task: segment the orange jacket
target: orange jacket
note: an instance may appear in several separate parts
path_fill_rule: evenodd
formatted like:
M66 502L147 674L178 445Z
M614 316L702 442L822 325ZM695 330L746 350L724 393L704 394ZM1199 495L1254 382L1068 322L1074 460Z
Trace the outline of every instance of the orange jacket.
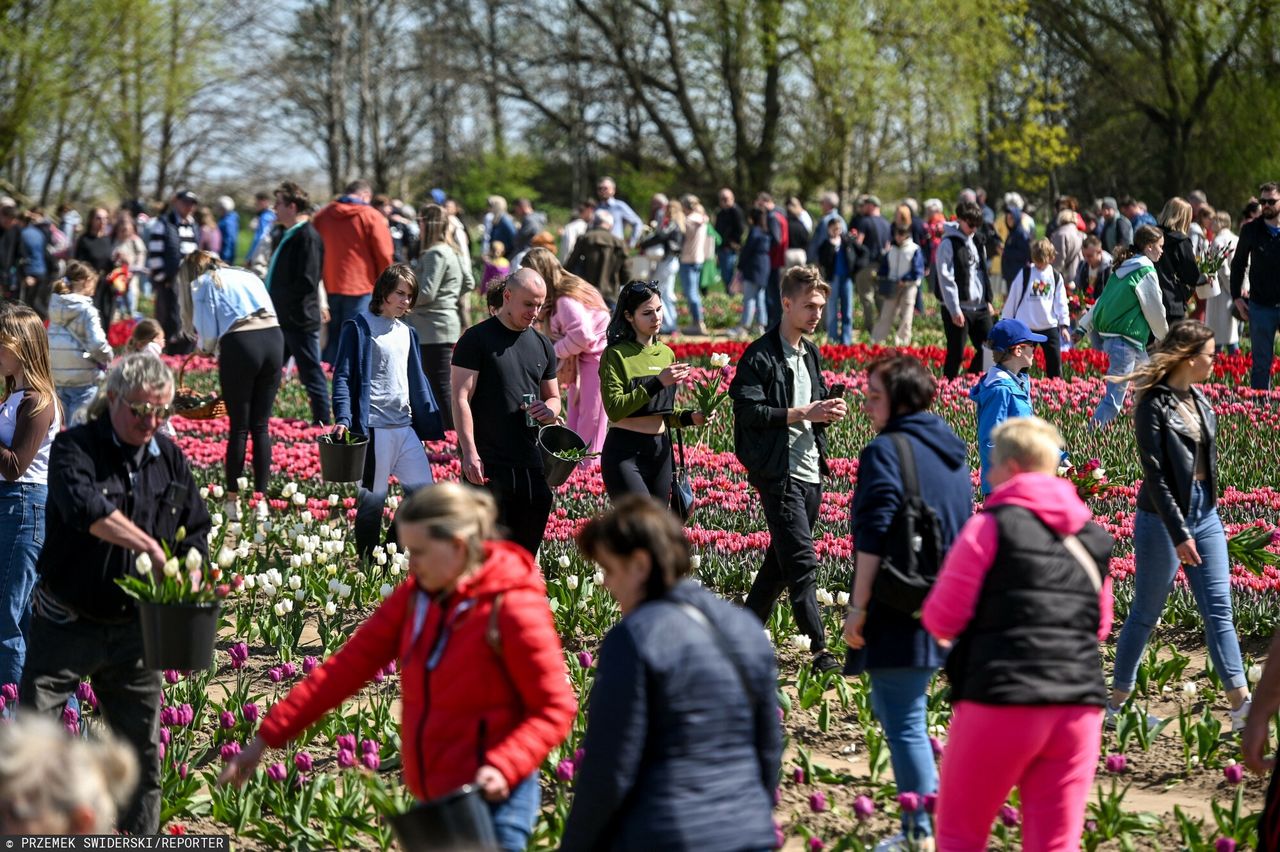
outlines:
M393 261L393 246L388 223L383 214L369 204L344 196L326 206L313 217L312 224L322 237L324 245L323 279L327 293L332 295L359 296L371 294L375 280Z
M259 733L271 748L279 748L354 693L392 659L399 658L402 695L401 736L405 784L421 800L438 797L473 781L482 761L497 768L512 787L531 774L569 733L577 711L576 695L568 682L562 647L555 629L542 578L530 554L507 541L486 543L484 564L445 599L431 601L411 578L390 595L338 652L293 689L267 713ZM494 598L502 593L497 622L502 656L486 640ZM437 662L427 670L435 647ZM426 610L417 628L419 606Z

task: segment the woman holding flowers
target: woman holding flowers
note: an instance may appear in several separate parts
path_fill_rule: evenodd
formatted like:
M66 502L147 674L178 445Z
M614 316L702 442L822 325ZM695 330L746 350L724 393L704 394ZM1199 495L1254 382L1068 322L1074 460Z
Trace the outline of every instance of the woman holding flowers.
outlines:
M657 339L662 323L663 303L656 283L633 281L622 289L608 329L608 342L599 369L602 401L610 426L604 441L600 468L606 492L613 501L626 494L648 494L666 504L670 500L672 479L672 443L667 429L701 425L707 420L701 411L679 410L675 407L676 387L689 377L690 365L676 362L672 349Z
M569 732L577 710L541 574L531 555L519 545L494 540L496 506L488 492L455 483L441 483L416 491L397 511L398 538L408 551L410 578L391 594L336 654L315 670L269 711L256 738L227 764L219 782L241 784L253 774L266 748L281 748L375 677L389 662L399 659L402 676L402 748L405 784L417 799L439 798L464 785L476 785L488 803L500 847L506 852L524 852L541 805L538 777L540 764Z
M1134 416L1143 480L1138 494L1134 530L1135 573L1133 602L1117 642L1111 700L1107 708L1108 717L1114 716L1131 695L1145 645L1162 612L1181 565L1203 621L1209 656L1227 692L1233 731L1243 729L1251 704L1233 617L1227 540L1216 507L1217 477L1216 418L1212 407L1196 385L1212 376L1215 347L1213 331L1201 322L1188 320L1174 324L1145 365L1124 378L1134 380L1137 396Z

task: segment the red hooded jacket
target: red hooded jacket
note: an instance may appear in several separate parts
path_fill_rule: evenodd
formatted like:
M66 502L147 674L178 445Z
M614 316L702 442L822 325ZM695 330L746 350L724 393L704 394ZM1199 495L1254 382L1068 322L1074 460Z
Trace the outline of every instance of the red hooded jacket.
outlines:
M530 554L508 542L492 542L485 545L485 561L479 570L462 580L454 593L443 600L430 600L411 578L387 598L341 649L270 709L259 732L268 745L278 749L358 690L391 660L398 659L402 685L402 748L405 783L419 800L436 798L473 781L482 762L496 767L512 787L531 774L569 733L577 711L576 695L569 683L561 645L548 604L544 582ZM497 620L501 657L485 638L495 597L502 594ZM427 669L435 647L435 667ZM419 608L425 613L417 627Z
M331 295L360 296L372 293L375 279L394 261L393 244L387 219L375 207L344 195L323 208L312 218L312 225L321 235L324 245L323 279L326 292Z

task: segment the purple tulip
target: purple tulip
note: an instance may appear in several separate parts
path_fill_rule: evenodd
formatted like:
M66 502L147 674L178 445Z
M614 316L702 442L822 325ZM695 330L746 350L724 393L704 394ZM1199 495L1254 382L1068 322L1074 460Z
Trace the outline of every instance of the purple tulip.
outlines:
M1241 783L1244 777L1244 765L1238 764L1227 765L1224 769L1224 776L1227 782L1232 785L1237 785Z
M230 729L235 727L237 723L236 719L233 713L229 711L222 711L219 716L220 724L223 729Z
M309 675L319 664L318 658L309 655L303 658L302 671L304 675Z
M1115 774L1121 774L1126 770L1127 764L1127 757L1123 754L1111 754L1106 757L1105 764L1105 768L1108 773Z
M283 672L280 667L274 667L268 670L268 679L273 683L278 683L282 680Z
M929 738L932 751L935 759L941 759L945 749L944 743L936 737L932 736Z
M15 702L18 698L18 688L16 683L7 683L0 687L0 695L2 695L7 702Z
M231 663L231 667L236 670L241 669L246 663L249 656L249 650L246 642L239 642L229 647L228 652Z
M300 752L294 755L294 765L300 772L305 773L310 772L313 767L313 759L307 752Z
M585 756L585 749L581 748L576 749L572 758L576 766L580 766L582 763Z
M371 739L363 739L361 742L361 746L360 750L362 754L377 753L379 752L379 747L377 742Z
M223 745L220 749L220 756L224 762L228 762L241 752L241 746L235 742L231 742Z
M4 711L7 705L7 700L2 696L0 696L0 712Z
M781 800L781 790L779 787L775 787L773 793L773 804L775 807L779 805Z
M167 752L166 744L160 743L157 748L158 756L159 761L163 762ZM70 734L74 736L78 733L78 729L76 726L64 725Z
M259 706L255 703L251 702L242 706L241 711L243 717L245 721L251 724L255 723L259 720L260 713Z
M913 813L919 810L922 804L920 795L914 792L905 792L899 794L897 798L898 803L901 810L906 813Z
M181 675L177 670L164 670L164 678L167 684L172 685L176 684L180 681Z
M873 799L865 795L858 795L853 802L853 811L856 818L860 821L866 820L876 811L876 805Z
M1215 845L1215 852L1236 852L1237 844L1234 839L1227 837L1221 837L1216 840Z
M811 810L816 813L821 813L826 811L828 807L827 799L824 792L818 791L811 794L808 800Z
M283 663L282 670L283 674L286 679L291 679L296 677L298 672L297 666L291 662Z
M581 668L588 669L592 667L594 663L594 659L591 653L585 650L578 652L577 657L578 662Z
M366 768L372 771L377 771L380 766L380 756L375 752L367 752L362 756L361 761Z
M178 720L180 725L185 727L191 725L194 720L194 710L190 704L184 703L178 710Z
M79 724L80 719L80 715L77 709L67 705L63 710L62 717L63 722L70 728Z
M267 775L272 781L283 782L286 778L288 773L284 764L280 762L270 764L267 770Z
M795 767L792 774L793 782L798 785L805 783L806 776L803 767Z
M825 843L819 838L815 836L810 838L808 842L808 849L812 852L821 852L821 850L825 849Z
M562 782L567 783L573 780L576 770L575 764L572 760L566 759L561 761L557 764L556 771L556 777Z
M171 734L168 728L161 728L159 734L159 739L162 744L168 745L171 740Z
M935 814L938 797L936 793L930 793L923 796L923 807L926 813L931 814Z
M336 745L339 750L348 750L354 753L357 747L356 737L352 734L340 734L336 739Z
M775 842L774 849L781 849L785 843L786 838L780 826L779 826L775 820L774 825L774 838Z
M181 779L185 780L188 776L189 772L189 768L188 764L184 762L175 766L177 773Z
M167 705L160 710L160 722L162 726L169 727L177 724L177 714L174 707Z
M1003 825L1010 828L1016 827L1020 822L1020 814L1017 808L1006 804L1002 806L999 812L999 818Z
M339 749L337 758L339 766L343 768L350 768L356 765L357 760L354 750L344 749Z
M386 674L389 676L397 674L397 665L395 660L391 660L385 668Z
M96 695L90 683L86 682L81 682L77 688L76 695L81 704L92 708L97 706L97 702Z

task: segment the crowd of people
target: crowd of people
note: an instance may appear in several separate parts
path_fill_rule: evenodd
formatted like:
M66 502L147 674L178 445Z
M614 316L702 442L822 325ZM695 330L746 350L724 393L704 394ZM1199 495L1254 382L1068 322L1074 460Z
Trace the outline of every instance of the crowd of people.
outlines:
M0 683L17 683L21 706L56 714L90 676L105 715L138 764L136 791L121 806L120 829L151 834L159 828L159 673L144 669L137 610L115 583L142 553L163 566L166 547L207 554L210 518L182 452L163 432L174 410L174 377L156 354L214 353L230 424L225 469L225 516L238 519L249 490L266 493L272 470L268 422L289 369L307 391L313 424L369 438L356 509L355 544L362 559L387 539L407 548L411 575L334 655L270 710L255 740L227 765L224 781L243 782L266 752L295 738L395 658L402 660L404 780L422 801L472 783L488 803L501 848L524 849L539 813L538 766L568 736L577 708L536 557L555 501L538 444L540 429L564 419L584 442L613 507L579 532L582 555L598 564L623 617L604 639L564 848L769 848L781 752L774 651L761 632L785 592L814 673L867 674L900 792L937 797L937 808L909 810L882 849L982 850L999 806L1019 787L1028 849L1076 848L1102 729L1131 698L1137 666L1180 564L1187 572L1236 731L1248 727L1258 766L1267 731L1252 707L1232 617L1212 405L1196 386L1210 377L1216 351L1238 345L1237 321L1250 323L1255 387L1267 389L1280 300L1280 189L1264 183L1238 238L1201 195L1170 199L1156 220L1130 199L1101 199L1096 214L1062 198L1044 238L1016 193L995 214L980 191L963 191L948 221L941 200L905 201L886 219L876 196L861 196L847 224L835 193L824 193L816 222L796 197L780 208L764 191L745 212L726 188L713 215L692 195L652 198L648 225L604 178L556 240L530 200L493 197L480 230L479 277L458 205L437 189L418 212L356 180L319 211L296 182L259 196L249 255L236 267L239 220L230 198L203 212L193 191L181 190L155 219L95 209L72 257L59 257L46 220L0 197L0 269L9 299L0 306L0 545L9 545L0 618ZM753 334L729 385L734 451L757 495L771 542L741 609L692 584L677 447L710 418L677 394L692 372L665 342L683 301L692 334L706 333L701 293L717 276L744 296L739 336ZM1131 384L1143 482L1137 498L1135 599L1120 634L1108 693L1098 643L1111 633L1110 539L1058 471L1062 435L1034 415L1028 374L1041 347L1047 377L1060 375L1060 352L1087 336L1110 357L1109 388L1090 421L1098 429L1115 422ZM828 385L816 339L908 343L926 293L939 305L947 342L944 377L957 377L969 341L984 511L975 515L969 448L931 408L939 380L913 355L890 351L870 364L860 410L878 434L861 452L848 529L856 544L840 660L821 620L814 535L827 471L826 431L855 414L842 385ZM940 769L925 724L930 684L945 665L956 714ZM103 335L115 308L132 313L148 285L157 317L138 322L120 359ZM462 482L435 484L425 445L455 432ZM393 476L407 495L386 532L381 519ZM482 291L489 316L471 317L474 290Z

